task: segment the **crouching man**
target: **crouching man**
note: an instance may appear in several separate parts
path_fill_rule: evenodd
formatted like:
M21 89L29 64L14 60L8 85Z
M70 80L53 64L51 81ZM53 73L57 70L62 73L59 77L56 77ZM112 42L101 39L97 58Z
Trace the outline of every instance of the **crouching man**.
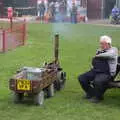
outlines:
M104 96L104 93L108 87L108 83L112 80L111 79L116 73L117 64L118 50L116 47L112 47L111 43L113 42L109 36L103 36L101 37L100 38L100 49L98 50L97 51L95 56L92 61L92 68L89 72L83 73L85 74L80 75L78 79L79 79L80 84L85 92L86 94L85 98L90 100L92 102L97 103L104 99L103 94Z

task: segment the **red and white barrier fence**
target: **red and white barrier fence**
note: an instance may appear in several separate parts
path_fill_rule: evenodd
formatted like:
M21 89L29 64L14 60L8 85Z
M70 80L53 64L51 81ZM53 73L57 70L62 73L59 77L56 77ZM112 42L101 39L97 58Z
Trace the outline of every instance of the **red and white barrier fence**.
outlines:
M1 29L0 32L0 52L5 52L16 48L16 47L25 45L26 35L26 22L24 21L20 22L13 22L12 25L12 30L11 28L5 29Z

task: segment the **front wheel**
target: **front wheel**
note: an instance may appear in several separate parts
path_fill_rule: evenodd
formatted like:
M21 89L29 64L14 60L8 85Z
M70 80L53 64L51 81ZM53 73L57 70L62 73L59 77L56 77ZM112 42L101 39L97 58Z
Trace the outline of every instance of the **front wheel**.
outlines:
M13 95L13 99L14 103L18 103L22 102L24 95L24 93L14 93Z
M34 96L34 103L37 105L41 105L39 106L43 105L44 101L44 91L40 91L39 93Z
M54 89L54 84L52 83L47 89L47 96L49 97L53 97L55 92Z

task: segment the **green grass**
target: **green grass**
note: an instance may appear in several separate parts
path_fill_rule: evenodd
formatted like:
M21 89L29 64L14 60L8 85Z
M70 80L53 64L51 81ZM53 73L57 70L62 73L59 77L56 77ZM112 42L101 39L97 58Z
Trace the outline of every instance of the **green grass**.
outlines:
M113 40L113 45L120 47L120 30L119 28L90 25L80 24L75 25L69 24L28 24L28 40L26 46L17 48L16 50L10 51L4 54L0 54L0 120L59 120L114 120L118 120L120 116L120 90L116 89L108 90L105 95L105 99L102 103L98 104L94 104L90 103L87 100L81 99L84 94L77 80L77 76L85 71L89 70L92 56L94 56L97 48L99 47L98 44L99 37L104 34L112 36ZM9 78L13 75L18 68L25 66L34 66L38 67L42 65L44 61L51 61L53 58L53 36L55 32L60 32L60 59L61 65L67 73L67 79L66 88L62 91L56 93L54 97L50 99L46 99L44 104L42 107L38 107L31 104L14 104L12 100L12 94L8 86L9 86L8 82Z

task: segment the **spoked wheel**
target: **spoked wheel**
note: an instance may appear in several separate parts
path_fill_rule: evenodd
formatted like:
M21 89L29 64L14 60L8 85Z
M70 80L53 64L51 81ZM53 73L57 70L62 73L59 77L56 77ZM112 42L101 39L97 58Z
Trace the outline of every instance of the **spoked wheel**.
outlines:
M48 89L47 92L47 97L53 97L55 92L54 88L54 84L52 84L46 89Z
M40 91L39 93L34 96L34 103L37 105L41 105L39 106L43 105L44 101L44 91Z
M22 101L24 97L24 93L14 93L13 95L13 99L14 103L18 103L22 102Z

